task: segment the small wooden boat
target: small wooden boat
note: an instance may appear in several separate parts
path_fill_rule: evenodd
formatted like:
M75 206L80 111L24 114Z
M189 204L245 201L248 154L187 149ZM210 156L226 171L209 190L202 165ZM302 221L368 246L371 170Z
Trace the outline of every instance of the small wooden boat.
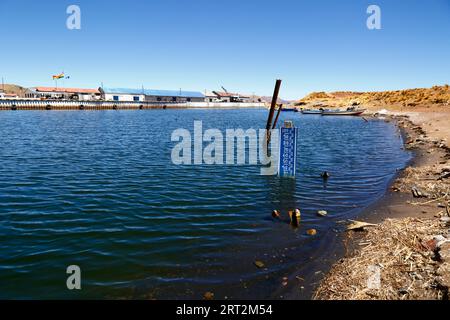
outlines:
M359 116L366 111L364 110L366 109L359 109L351 108L347 108L347 110L323 110L323 112L321 114L324 116Z
M302 112L300 113L305 114L313 114L318 115L322 114L322 112L323 110L318 109L320 110L306 109L305 109L300 111Z

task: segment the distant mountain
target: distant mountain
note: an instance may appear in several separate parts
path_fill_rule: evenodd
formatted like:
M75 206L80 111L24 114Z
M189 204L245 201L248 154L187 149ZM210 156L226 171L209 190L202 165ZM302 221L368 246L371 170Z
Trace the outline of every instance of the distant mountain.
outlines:
M270 104L272 101L272 96L260 96L259 99L264 102ZM292 103L293 101L281 99L282 98L278 98L277 101L278 105L279 104L287 105Z

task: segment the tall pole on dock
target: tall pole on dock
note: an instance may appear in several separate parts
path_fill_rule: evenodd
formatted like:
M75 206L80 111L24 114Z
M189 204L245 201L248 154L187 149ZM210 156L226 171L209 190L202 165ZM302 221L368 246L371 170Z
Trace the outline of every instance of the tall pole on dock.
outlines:
M272 125L273 118L278 98L278 96L281 85L282 80L278 79L277 78L276 82L273 95L270 109L269 114L267 121L266 127L267 137L267 146L270 142L271 135L270 132Z

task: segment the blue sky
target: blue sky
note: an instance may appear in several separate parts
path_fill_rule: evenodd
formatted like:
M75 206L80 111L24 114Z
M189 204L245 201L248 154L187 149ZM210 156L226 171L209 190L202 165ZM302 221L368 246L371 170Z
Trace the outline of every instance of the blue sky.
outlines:
M71 79L58 82L60 86L98 87L102 81L107 87L142 87L158 89L213 90L223 86L229 90L271 96L276 77L283 79L281 97L292 99L299 98L312 91L358 90L363 91L426 87L436 84L450 83L450 0L417 1L385 0L343 0L339 1L265 0L138 0L116 1L92 0L48 1L0 0L0 75L9 83L16 83L24 86L55 85L50 76L64 70ZM371 4L379 5L382 13L382 30L368 30L366 26L367 8ZM81 30L67 30L66 25L66 9L71 3L81 7Z

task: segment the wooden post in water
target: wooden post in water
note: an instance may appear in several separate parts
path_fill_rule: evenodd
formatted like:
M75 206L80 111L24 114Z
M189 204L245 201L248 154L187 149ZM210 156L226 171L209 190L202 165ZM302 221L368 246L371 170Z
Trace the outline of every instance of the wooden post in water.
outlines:
M267 138L267 146L270 142L271 135L270 133L270 129L271 131L273 117L275 110L279 92L282 80L278 79L277 78L274 91L272 99L271 105L267 122L266 126Z
M276 127L277 122L280 114L282 110L283 104L280 104L279 107L275 120L273 124L272 129L275 129Z

